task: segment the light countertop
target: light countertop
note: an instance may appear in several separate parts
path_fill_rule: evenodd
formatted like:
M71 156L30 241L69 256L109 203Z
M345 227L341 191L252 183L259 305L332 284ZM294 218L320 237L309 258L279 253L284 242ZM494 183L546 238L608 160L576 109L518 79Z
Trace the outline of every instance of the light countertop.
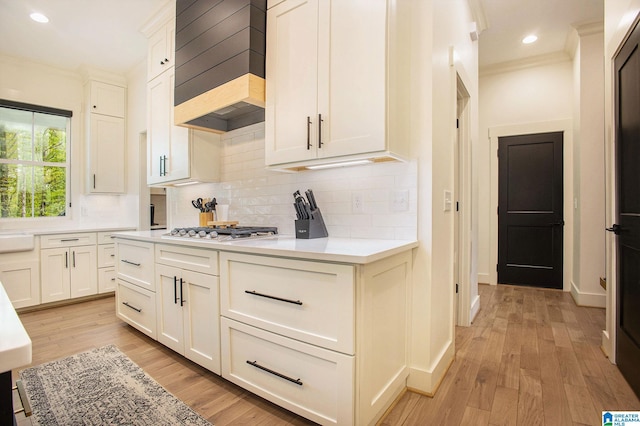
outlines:
M418 242L414 240L393 240L371 239L339 238L332 237L312 239L297 239L293 236L285 235L279 235L254 239L239 239L221 242L203 239L166 236L167 230L160 231L149 231L119 232L115 233L116 238L128 239L158 243L175 244L193 247L208 248L213 250L237 252L312 260L359 264L369 263L400 253L418 246Z
M32 359L32 344L31 340L14 309L2 284L0 282L0 324L3 324L0 328L0 374L31 363Z

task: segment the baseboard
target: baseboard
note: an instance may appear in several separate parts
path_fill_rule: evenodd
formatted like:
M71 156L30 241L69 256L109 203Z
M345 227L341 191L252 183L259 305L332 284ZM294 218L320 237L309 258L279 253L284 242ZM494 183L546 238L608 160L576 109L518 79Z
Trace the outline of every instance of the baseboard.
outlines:
M477 275L477 279L479 284L490 284L490 275L487 273L478 273Z
M480 298L477 294L471 304L469 318L471 323L473 322L480 308Z
M606 294L601 294L580 292L579 290L573 281L571 281L571 294L575 302L579 306L591 307L606 308Z
M441 351L436 360L431 363L432 367L429 371L417 367L411 366L409 376L407 380L407 388L411 391L429 396L434 396L438 388L454 359L455 353L455 344L450 340L446 347Z

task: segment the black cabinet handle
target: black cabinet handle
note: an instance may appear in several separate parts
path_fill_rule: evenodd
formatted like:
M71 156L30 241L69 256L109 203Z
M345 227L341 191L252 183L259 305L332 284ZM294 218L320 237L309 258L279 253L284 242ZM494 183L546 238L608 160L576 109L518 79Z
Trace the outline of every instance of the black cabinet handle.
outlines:
M319 118L318 125L318 148L321 148L322 146L322 124L323 122L321 114L318 114L318 120Z
M77 241L80 239L78 238L72 238L68 239L62 239L59 241L64 242L72 242Z
M66 252L65 255L65 269L68 269L68 252Z
M93 189L97 188L96 187L96 174L93 174Z
M309 115L307 118L307 150L310 150L311 146L311 140L310 142L311 132L311 125L312 123Z
M178 277L174 276L174 304L177 304L178 299L177 294L177 278Z
M122 304L134 310L139 313L142 311L142 308L137 308L131 305L127 302L122 302Z
M121 262L135 266L140 267L138 266L142 266L140 265L142 264L133 262L123 259L122 258Z
M294 301L294 300L282 298L275 296L268 295L260 293L253 291L245 290L245 293L257 296L289 303L299 305L304 305L302 304L304 303L299 300Z
M76 266L76 262L75 251L72 252L72 256L73 268L77 267Z
M181 307L185 305L184 304L185 301L183 297L183 284L184 282L182 278L180 278L180 305Z
M298 378L299 379L294 379L285 375L281 373L279 373L266 367L262 366L257 363L257 361L251 361L247 360L246 363L266 372L296 384L297 385L302 386L303 382Z

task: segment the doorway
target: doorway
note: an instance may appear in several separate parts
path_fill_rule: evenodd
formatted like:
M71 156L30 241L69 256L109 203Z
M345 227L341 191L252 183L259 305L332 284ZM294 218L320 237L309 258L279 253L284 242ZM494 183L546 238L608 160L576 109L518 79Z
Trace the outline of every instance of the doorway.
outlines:
M557 132L498 137L498 245L497 282L503 284L516 284L561 289L563 288L563 229L564 225L563 204L564 199L563 182L563 132Z
M636 26L614 60L615 78L616 186L616 225L609 229L617 235L616 341L616 362L621 372L637 395L640 395L640 369L637 364L640 357L640 311L637 304L640 299L640 183L640 141L640 27Z

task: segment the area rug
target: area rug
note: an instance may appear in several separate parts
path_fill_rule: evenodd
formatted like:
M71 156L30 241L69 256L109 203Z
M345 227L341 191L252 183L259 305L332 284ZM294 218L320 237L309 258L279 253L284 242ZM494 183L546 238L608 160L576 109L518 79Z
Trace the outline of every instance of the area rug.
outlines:
M46 426L89 425L168 425L211 425L207 421L162 387L113 345L110 345L23 370L20 375L33 410L32 420L34 424Z

